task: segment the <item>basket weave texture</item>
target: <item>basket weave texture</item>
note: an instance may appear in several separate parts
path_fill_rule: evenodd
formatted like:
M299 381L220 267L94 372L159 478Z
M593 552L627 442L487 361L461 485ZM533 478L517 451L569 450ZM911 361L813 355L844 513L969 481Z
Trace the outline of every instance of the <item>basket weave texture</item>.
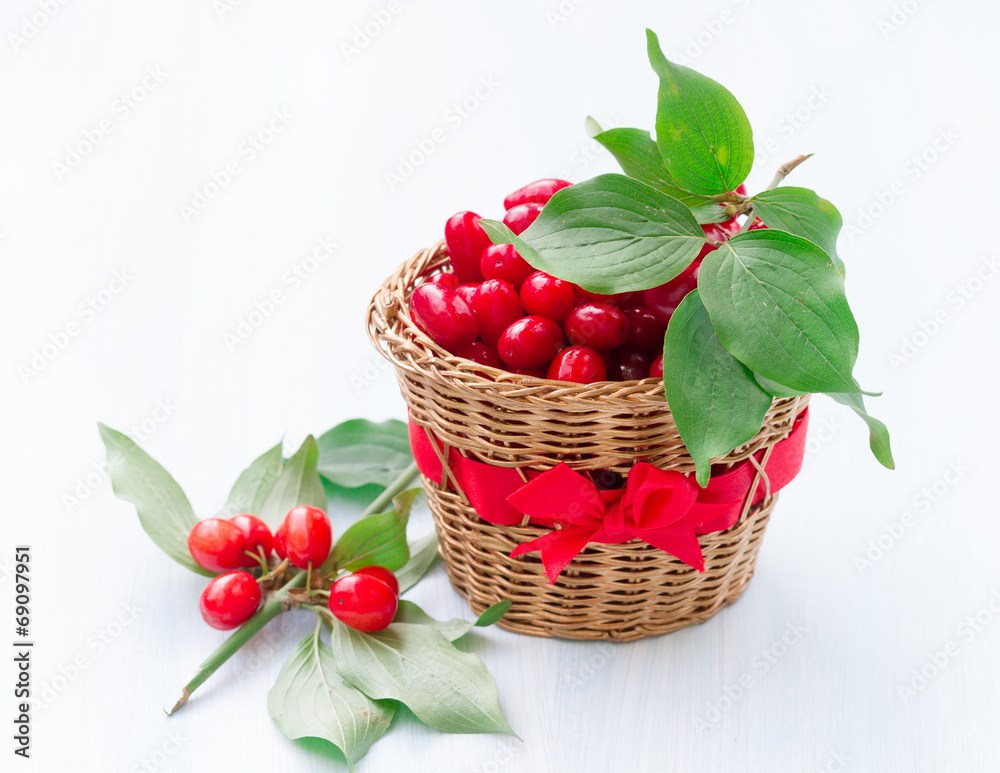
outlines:
M449 354L418 329L409 317L409 298L416 286L448 263L443 241L405 261L379 288L366 311L370 340L393 365L412 420L444 444L444 459L451 447L470 459L525 472L547 470L562 462L577 470L608 470L624 475L641 460L666 470L694 473L694 465L670 415L659 379L579 385L522 376L495 369ZM513 602L499 626L521 633L574 639L626 641L666 633L705 620L740 596L751 578L762 537L777 495L769 495L751 507L749 497L739 521L731 529L699 537L706 563L703 574L665 552L639 541L616 544L590 543L551 585L540 560L535 553L511 558L512 549L549 531L536 525L497 526L480 519L453 478L446 474L444 483L423 479L440 539L440 550L449 578L477 614L501 599ZM749 459L757 469L757 480L769 485L761 470L775 444L789 435L809 396L775 399L760 431L750 442L713 462L718 471Z

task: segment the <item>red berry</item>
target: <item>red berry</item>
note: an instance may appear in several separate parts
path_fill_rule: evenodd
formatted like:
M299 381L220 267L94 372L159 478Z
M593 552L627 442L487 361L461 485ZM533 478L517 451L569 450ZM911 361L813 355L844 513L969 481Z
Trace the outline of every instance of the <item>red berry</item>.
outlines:
M245 550L258 555L262 552L265 558L270 555L273 545L273 536L269 528L262 520L251 514L239 514L232 517L230 521L239 528L245 539ZM244 555L246 559L242 565L246 567L257 566L258 562L252 557Z
M741 225L737 218L733 217L720 223L704 224L702 227L705 237L714 241L726 241L734 236L739 232Z
M201 613L206 623L217 630L229 630L241 625L254 615L260 604L262 596L258 583L249 573L241 571L232 571L213 578L206 586L200 596L199 605Z
M559 322L564 320L576 303L576 292L572 283L557 278L540 271L536 271L526 278L520 290L520 297L523 305L528 314L544 316Z
M328 557L332 544L332 536L330 522L326 513L318 508L303 505L290 509L275 535L276 544L280 543L281 549L293 566L305 569L310 563L317 567Z
M599 352L587 346L571 346L558 353L550 364L547 377L554 380L582 383L590 383L607 380L605 364Z
M411 309L414 322L437 343L452 352L476 339L478 332L478 324L475 316L471 309L454 290L435 284L424 284L416 288L411 299Z
M465 301L469 308L472 309L475 295L479 287L479 283L466 283L458 286L455 291L463 301Z
M512 368L526 369L547 366L559 350L563 342L563 332L558 323L545 317L532 315L521 318L511 324L500 337L498 344L498 352L501 359Z
M486 279L500 279L510 283L518 291L526 278L535 271L518 253L512 245L492 245L483 252L481 263L481 274Z
M690 265L678 276L669 282L654 288L645 291L645 300L646 304L656 317L663 323L668 323L671 316L685 296L697 287L697 278L699 265L696 261Z
M399 595L399 586L398 581L394 573L382 566L376 565L371 565L353 571L355 575L367 575L383 582L390 587L397 596Z
M508 282L498 279L487 279L479 287L473 301L473 308L479 324L480 335L483 341L495 348L502 333L515 321L524 316L524 311L515 288Z
M622 309L629 321L629 334L624 345L630 348L645 351L653 351L662 350L666 324L660 321L651 309L644 306L638 306Z
M766 229L769 227L761 221L760 218L755 218L753 223L748 227L747 232L757 230Z
M664 374L663 363L663 356L662 353L653 361L649 371L649 377L658 378L662 378Z
M480 341L476 341L469 344L457 352L457 356L465 358L476 362L480 364L500 369L504 368L495 349L494 348Z
M747 195L747 190L745 184L741 183L735 190L735 193L742 195Z
M390 586L378 578L360 573L356 573L339 578L334 582L330 590L329 607L332 613L340 622L354 629L366 632L375 632L383 629L391 623L398 606L397 595Z
M504 207L507 211L520 204L533 203L545 204L558 190L570 186L569 182L557 179L541 179L525 186L507 196L504 200Z
M459 284L457 276L455 274L448 272L444 272L433 275L427 282L438 284L453 290L457 289Z
M596 302L609 303L620 307L631 306L641 303L641 292L625 292L613 294L603 294L595 293L585 290L579 286L575 286L578 303L591 302Z
M247 548L247 540L239 527L230 521L216 518L199 521L192 529L188 538L188 548L195 561L204 568L213 572L225 572L244 566L248 558L244 553Z
M481 281L479 265L482 251L492 243L479 224L480 216L473 212L466 211L457 213L448 220L445 227L445 239L454 271L460 283L475 282Z
M652 353L623 348L611 353L609 357L608 376L609 380L626 381L643 379L647 377L654 358Z
M539 203L526 203L513 206L506 213L503 219L503 223L509 227L515 234L519 235L525 231L535 220L542 210L544 205Z
M565 323L565 330L571 344L588 346L599 351L609 351L623 345L629 334L629 321L623 312L612 304L603 302L585 302L574 308L567 317Z

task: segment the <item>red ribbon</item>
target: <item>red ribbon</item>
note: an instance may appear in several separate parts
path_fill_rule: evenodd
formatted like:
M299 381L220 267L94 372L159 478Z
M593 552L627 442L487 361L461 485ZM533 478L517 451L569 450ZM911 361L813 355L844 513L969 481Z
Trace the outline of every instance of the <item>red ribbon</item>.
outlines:
M562 464L543 472L528 472L526 483L516 469L500 467L468 459L451 447L448 456L449 472L481 518L497 525L519 525L527 514L533 524L560 528L518 547L510 555L514 556L538 550L550 581L554 582L563 569L589 542L618 543L639 539L661 549L702 572L705 566L697 535L729 529L739 518L758 471L750 459L724 473L714 476L705 489L696 484L693 477L674 471L664 471L642 461L631 469L624 490L600 491L588 477ZM789 437L775 445L764 468L772 494L791 481L802 467L809 411L804 411L798 418ZM442 466L443 444L411 421L409 427L411 446L421 474L437 483L446 483ZM752 504L762 499L768 490L762 480L753 495ZM760 464L764 451L759 451L755 457Z

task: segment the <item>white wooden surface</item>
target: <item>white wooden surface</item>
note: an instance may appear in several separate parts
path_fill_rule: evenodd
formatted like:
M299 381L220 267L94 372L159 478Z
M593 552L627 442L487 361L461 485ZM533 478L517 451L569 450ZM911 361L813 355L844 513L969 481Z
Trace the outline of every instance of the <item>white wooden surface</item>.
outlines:
M283 435L289 447L349 416L403 417L395 381L367 344L361 311L378 281L403 259L439 237L445 217L465 207L496 216L505 193L541 175L582 179L614 167L582 132L588 112L606 124L652 126L656 85L645 61L643 27L658 29L667 54L682 54L735 91L754 123L760 158L750 189L766 184L776 164L801 152L817 152L792 178L836 202L853 234L841 236L851 299L862 329L861 381L887 393L872 406L892 427L899 470L886 473L867 454L862 424L822 399L815 400L810 455L801 476L783 495L764 544L758 573L744 599L705 625L655 640L614 647L531 639L491 630L471 642L498 678L503 709L524 740L440 735L402 715L359 769L441 771L986 771L1000 769L1000 578L995 469L998 295L994 212L998 157L996 6L979 3L733 1L709 3L507 2L238 3L114 1L60 4L7 0L0 11L0 241L3 386L2 630L12 625L12 546L33 545L36 708L32 762L11 761L13 698L4 687L3 770L344 770L323 744L288 742L266 714L265 695L294 639L311 626L305 615L272 627L220 673L173 719L160 711L221 636L203 625L195 608L201 582L160 555L104 480L86 477L103 455L94 422L138 430L143 445L179 478L199 512L213 511L244 464ZM439 568L412 596L438 617L468 613ZM277 288L286 299L232 352L224 336ZM201 213L186 220L181 209L232 159L242 170ZM27 383L17 370L70 322L79 332ZM66 174L53 167L96 126L104 137L97 148ZM284 109L286 126L251 159L240 145ZM297 286L287 278L328 235L338 248ZM84 306L112 281L113 271L125 271L128 285L91 313ZM435 135L433 152L406 175L398 159ZM372 16L390 19L355 54L345 50ZM898 692L922 667L932 677L910 698ZM880 536L888 551L860 570L856 562ZM144 97L126 110L119 96L134 89ZM28 40L24 17L46 22ZM3 685L13 681L11 658L3 657ZM431 528L423 512L413 530Z

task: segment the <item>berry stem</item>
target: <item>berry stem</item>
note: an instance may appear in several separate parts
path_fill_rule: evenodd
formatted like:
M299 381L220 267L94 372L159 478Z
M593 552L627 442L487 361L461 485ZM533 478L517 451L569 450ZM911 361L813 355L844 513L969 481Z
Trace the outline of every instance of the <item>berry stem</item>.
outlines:
M263 574L262 576L267 574L269 570L268 569L266 558L264 557L262 549L258 547L258 552L254 552L249 550L245 550L244 553L258 562L263 570Z
M795 168L813 155L811 152L810 154L800 155L794 159L781 165L776 172L766 190L771 190L777 187Z
M172 708L165 710L168 715L172 715L186 703L194 691L199 687L222 665L268 623L286 609L286 604L290 600L289 591L305 586L308 572L299 571L283 586L269 597L260 610L238 629L201 664L196 674L184 687L180 698ZM366 508L360 517L364 517L382 511L395 496L407 488L417 475L418 471L414 461Z

